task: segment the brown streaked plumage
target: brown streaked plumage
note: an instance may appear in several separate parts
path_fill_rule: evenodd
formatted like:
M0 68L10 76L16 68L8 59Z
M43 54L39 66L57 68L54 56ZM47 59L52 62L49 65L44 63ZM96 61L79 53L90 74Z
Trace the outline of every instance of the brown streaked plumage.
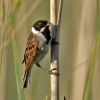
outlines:
M33 60L36 54L37 45L36 44L36 37L35 39L31 33L30 36L28 39L27 46L25 51L24 58L22 62L22 65L25 61L26 68L28 68Z
M28 79L30 75L31 71L30 73L31 69L30 67L35 58L37 49L36 40L37 39L33 37L33 33L32 35L31 33L28 39L27 46L25 51L24 58L22 62L22 63L26 62L25 63L26 68L25 66L25 72L23 80L24 82L23 88L26 88L29 82L28 83L29 80ZM28 77L28 78L27 79L27 77Z

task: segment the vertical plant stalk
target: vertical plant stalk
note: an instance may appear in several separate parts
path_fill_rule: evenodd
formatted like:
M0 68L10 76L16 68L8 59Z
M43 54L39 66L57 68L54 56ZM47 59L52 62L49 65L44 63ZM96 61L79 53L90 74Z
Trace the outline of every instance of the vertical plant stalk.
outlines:
M66 100L66 97L64 95L64 100Z
M1 54L0 65L0 76L1 74L1 68L3 65L4 56L5 52L5 45L7 34L8 25L7 20L9 11L9 7L10 5L8 3L8 9L6 14L5 15L6 10L5 12L5 5L6 7L4 0L3 0L2 9L2 17L3 31L3 35L4 33L3 37L2 46L0 52L1 50ZM6 17L5 18L5 16L6 16Z
M57 39L56 40L59 44L59 34L60 28L61 16L62 10L63 0L60 0L59 8L58 19L57 21L57 0L50 0L50 20L52 24L53 22L54 26L52 30L53 34L53 39ZM51 44L51 70L55 68L58 70L54 71L59 74L59 45L57 44ZM59 75L57 76L51 75L51 100L59 100Z
M54 26L52 31L53 33L53 38L57 37L55 36L57 32L57 27L56 29L57 21L57 0L50 0L50 19L51 23L52 23L56 26ZM51 75L51 100L59 100L59 76L57 76ZM59 60L58 55L59 57L58 53L59 55L59 49L58 45L54 44L51 44L51 71L53 68L57 68L59 71Z

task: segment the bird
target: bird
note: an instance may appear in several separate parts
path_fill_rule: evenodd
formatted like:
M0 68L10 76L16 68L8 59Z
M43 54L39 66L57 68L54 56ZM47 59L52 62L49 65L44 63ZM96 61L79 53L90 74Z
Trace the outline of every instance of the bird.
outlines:
M54 25L50 22L46 20L38 20L40 21L36 21L34 25L32 26L30 34L28 38L28 40L26 44L26 50L25 48L24 58L22 62L22 64L25 63L25 71L23 79L23 90L25 87L26 89L30 82L29 81L29 79L31 74L31 70L34 64L39 67L45 71L46 71L50 74L58 75L56 74L58 73L53 73L52 71L57 69L53 69L50 71L45 70L39 63L46 55L48 53L52 40L52 36L53 32L52 34L51 29L53 26Z

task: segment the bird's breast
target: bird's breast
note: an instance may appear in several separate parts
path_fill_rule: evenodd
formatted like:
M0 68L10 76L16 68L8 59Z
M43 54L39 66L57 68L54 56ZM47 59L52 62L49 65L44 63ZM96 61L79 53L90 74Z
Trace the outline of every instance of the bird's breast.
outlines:
M49 45L44 45L40 50L39 48L36 54L36 63L39 62L45 57L49 50Z
M40 35L39 33L36 37L37 41L37 48L38 46L37 50L34 62L36 63L39 62L45 57L49 50L50 45L50 41L47 45L47 40L44 35L40 33Z

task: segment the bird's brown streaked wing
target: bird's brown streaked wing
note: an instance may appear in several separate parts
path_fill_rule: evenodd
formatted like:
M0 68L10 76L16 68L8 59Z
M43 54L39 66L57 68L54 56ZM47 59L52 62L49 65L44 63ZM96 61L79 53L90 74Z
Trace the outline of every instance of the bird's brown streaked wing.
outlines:
M36 38L35 38L31 36L28 38L27 46L25 51L24 58L22 62L23 64L25 61L26 69L27 69L35 58L36 54L37 46L36 42Z

